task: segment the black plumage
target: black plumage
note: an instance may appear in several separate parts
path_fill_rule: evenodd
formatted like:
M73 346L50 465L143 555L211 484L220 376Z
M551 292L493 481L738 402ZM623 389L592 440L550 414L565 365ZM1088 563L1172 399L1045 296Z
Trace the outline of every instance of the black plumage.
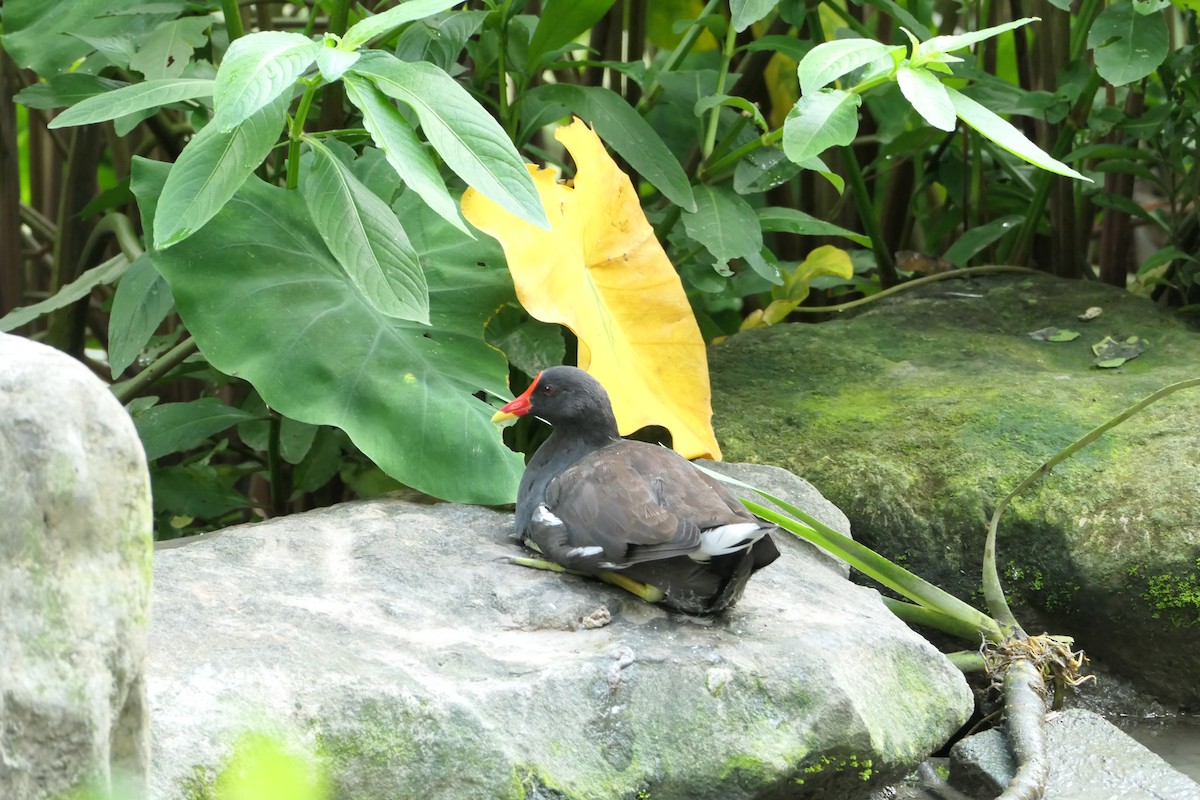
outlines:
M502 408L495 421L531 414L553 425L553 433L530 460L519 489L516 513L516 533L524 543L565 568L597 577L614 574L660 590L662 604L690 614L710 614L729 608L741 595L751 574L780 555L769 534L775 527L756 519L729 491L673 451L660 446L621 438L606 390L595 378L574 367L553 367L540 373L526 392Z

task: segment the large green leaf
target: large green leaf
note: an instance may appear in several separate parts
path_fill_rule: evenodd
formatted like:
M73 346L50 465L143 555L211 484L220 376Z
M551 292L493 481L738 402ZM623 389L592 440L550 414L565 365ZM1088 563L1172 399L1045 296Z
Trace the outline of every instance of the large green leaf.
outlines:
M300 34L278 31L267 31L250 34L235 40L226 53L217 73L214 97L215 113L211 126L227 133L281 96L290 96L290 90L297 80L315 61L321 45Z
M537 87L526 96L527 102L559 104L588 122L602 139L669 200L686 211L696 211L696 203L688 177L673 154L650 124L616 93L602 87L587 87L561 83Z
M129 68L142 73L147 80L177 78L182 75L195 49L204 45L207 40L207 30L212 24L212 18L205 16L195 17L184 17L164 24L145 37L136 53L129 61Z
M362 112L364 124L376 145L382 150L399 177L442 217L465 233L467 229L430 153L400 112L370 81L351 73L345 76L344 83L347 97Z
M740 33L753 24L763 19L777 4L777 0L730 0L731 22L736 32Z
M86 30L91 38L143 30L149 20L160 21L162 16L121 17L111 16L113 12L144 4L145 0L8 0L3 5L3 47L20 67L30 69L45 77L68 71L76 60L94 49L91 45L66 33ZM183 0L176 0L168 5L183 7ZM166 19L178 15L168 9ZM99 17L107 12L110 16Z
M993 112L965 95L950 87L945 88L959 118L1000 147L1037 166L1050 172L1092 182L1088 178L1047 154L1025 136L1022 132Z
M318 141L309 140L314 156L305 162L310 168L302 184L302 192L315 227L338 262L365 299L376 311L387 316L429 323L428 294L425 278L405 231L387 204L360 182L346 165L336 158L330 150Z
M918 61L936 54L952 52L993 37L1005 32L1038 20L1034 17L1027 17L978 30L959 34L941 35L930 38L919 45L913 59Z
M972 228L963 233L944 254L943 258L958 267L965 267L971 258L1010 232L1015 232L1024 219L1023 215L1013 214L992 221L986 224Z
M285 94L276 98L274 102L256 112L232 131L223 132L214 124L205 127L190 141L174 164L158 202L158 212L154 218L153 241L155 247L163 249L185 239L206 224L228 201L268 154L278 138L290 98Z
M342 39L342 47L348 49L356 49L376 37L393 30L403 24L438 13L460 2L460 0L408 0L382 13L366 17L348 29Z
M111 373L115 379L133 362L166 316L174 306L174 299L168 286L147 255L142 254L131 265L120 281L113 299L109 325L109 360Z
M494 409L474 396L480 390L497 397L507 397L507 366L502 354L483 343L481 327L471 335L439 327L439 319L469 317L477 303L495 302L452 283L444 285L439 271L429 270L432 327L384 316L371 306L351 284L312 226L304 200L297 194L250 178L207 228L168 250L151 253L156 266L172 286L180 313L205 356L217 369L248 379L272 408L303 422L334 425L344 430L359 448L395 479L436 496L464 502L511 503L522 468L521 458L502 445L500 433L489 421ZM155 198L165 178L165 166L140 159L135 162L133 188L145 216L153 217ZM440 227L462 240L463 260L473 253L474 242L419 206L411 210L414 229ZM474 258L464 264L483 271Z
M82 273L77 279L63 287L55 294L35 304L14 309L0 319L0 332L11 331L45 314L65 307L89 295L96 286L112 283L120 278L130 264L124 255L119 255Z
M954 131L957 123L955 109L949 98L944 85L928 70L921 68L915 69L903 64L897 71L896 78L903 95L930 125L943 131Z
M787 157L797 163L801 163L821 153L829 147L850 144L855 137L858 129L857 109L861 103L861 97L854 93L832 89L822 89L816 92L802 96L789 113L785 120L782 144Z
M468 184L496 203L503 205L523 219L542 228L550 227L540 199L522 159L499 123L474 100L467 91L442 70L430 64L403 62L382 52L372 52L363 56L350 71L368 78L384 93L412 107L428 140L450 168Z
M59 115L48 125L52 128L89 124L118 118L124 115L173 103L212 95L214 84L213 80L171 78L150 81L122 87L99 95L91 96L77 103Z
M801 235L824 236L840 236L866 247L871 246L869 237L854 232L830 222L824 221L796 209L780 207L765 207L757 210L758 220L764 232L783 232Z
M27 87L14 96L15 101L30 108L49 109L75 105L95 96L104 95L117 89L126 88L127 84L110 79L80 73L68 73L55 76Z
M868 39L851 38L831 41L820 44L807 53L797 67L797 74L802 95L810 95L854 70L878 60L890 54L903 51L904 47L888 45Z
M1168 28L1165 16L1162 11L1146 14L1137 13L1131 0L1118 0L1100 14L1089 29L1087 44L1092 49L1097 71L1108 82L1117 86L1139 80L1155 71L1162 63L1167 55L1169 44Z
M613 4L615 0L547 0L542 5L541 11L527 51L527 62L535 67L543 55L566 45L591 28L601 19Z
M748 202L733 192L722 187L702 185L695 188L696 212L683 212L682 219L688 235L707 249L716 259L715 269L722 275L732 275L727 263L733 259L743 259L756 271L772 282L778 284L782 282L778 269L767 264L760 255L763 244L762 233L755 212Z
M254 419L255 415L227 405L215 398L208 397L188 402L170 403L155 406L134 415L133 420L146 452L147 461L196 447L209 437L247 420Z

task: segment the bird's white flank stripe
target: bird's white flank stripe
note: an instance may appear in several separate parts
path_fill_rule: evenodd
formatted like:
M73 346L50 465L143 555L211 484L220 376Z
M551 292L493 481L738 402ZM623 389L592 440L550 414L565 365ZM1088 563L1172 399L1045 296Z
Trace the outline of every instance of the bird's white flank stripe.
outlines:
M599 555L604 552L603 548L599 546L590 546L586 547L576 547L568 551L567 556L574 558L586 558Z
M750 546L763 535L763 529L757 522L744 522L725 525L705 530L701 532L700 552L710 556L724 555L742 550Z
M532 521L535 523L552 526L559 526L563 525L563 521L552 513L545 504L540 504L535 510L532 516Z

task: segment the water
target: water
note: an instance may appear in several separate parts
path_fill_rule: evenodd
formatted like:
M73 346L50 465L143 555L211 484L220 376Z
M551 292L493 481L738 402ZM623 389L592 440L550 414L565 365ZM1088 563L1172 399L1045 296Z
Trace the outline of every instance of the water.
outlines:
M1200 783L1200 716L1171 716L1163 718L1148 718L1129 720L1122 720L1117 723L1127 734L1158 755L1179 771Z

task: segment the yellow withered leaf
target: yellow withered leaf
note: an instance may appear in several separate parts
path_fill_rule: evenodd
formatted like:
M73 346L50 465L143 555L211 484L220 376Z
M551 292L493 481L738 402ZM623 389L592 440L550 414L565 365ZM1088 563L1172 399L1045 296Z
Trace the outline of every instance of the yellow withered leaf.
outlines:
M471 189L462 198L462 212L473 225L497 239L503 246L519 299L528 313L539 320L567 325L579 338L579 365L601 381L608 390L621 432L627 434L647 425L661 425L671 432L675 449L687 458L721 458L711 425L711 401L705 345L680 280L644 216L632 183L610 158L597 135L579 119L557 130L556 137L573 156L577 169L573 187L560 182L557 170L529 166L553 229L546 231L530 225Z

